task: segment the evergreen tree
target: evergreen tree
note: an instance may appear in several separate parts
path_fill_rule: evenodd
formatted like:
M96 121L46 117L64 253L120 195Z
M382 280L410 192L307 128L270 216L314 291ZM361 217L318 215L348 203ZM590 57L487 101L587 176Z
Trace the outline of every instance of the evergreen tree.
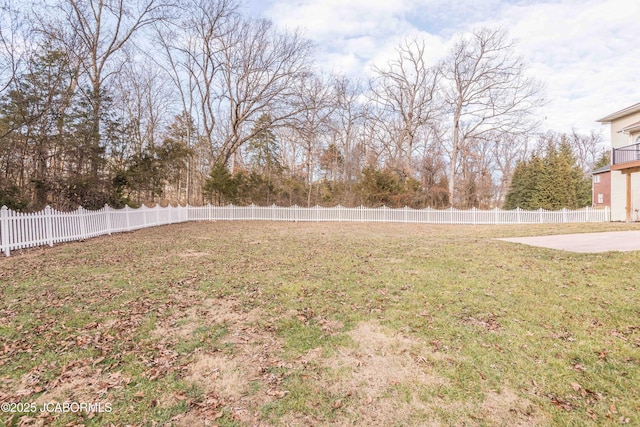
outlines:
M253 136L249 142L248 147L248 152L250 155L250 160L253 166L258 169L264 171L267 175L273 171L281 169L279 147L277 143L276 138L271 128L271 118L269 114L262 114L254 125Z
M204 192L210 201L220 205L225 202L229 202L234 200L237 194L237 182L227 168L223 162L217 162L212 168L210 174L206 179L204 185Z
M62 52L55 50L45 43L41 53L35 54L29 58L26 72L18 77L15 83L0 101L0 126L3 130L0 145L0 152L3 158L10 158L20 154L21 160L13 164L5 164L7 176L3 177L7 182L14 178L24 197L32 200L30 208L38 210L42 208L56 197L57 176L63 163L60 153L64 152L64 127L68 122L67 111L73 96L72 90L73 72L66 57ZM58 169L53 169L51 165L57 165Z
M562 141L559 146L551 143L546 146L542 157L535 155L529 160L521 162L517 165L513 175L511 185L506 197L504 208L509 209L519 208L527 210L543 209L556 210L564 208L573 209L584 207L591 203L590 181L585 176L578 164L570 146L566 141Z
M611 163L611 155L610 151L606 150L608 151L603 151L600 156L596 161L594 165L594 169L597 169L605 166L609 166Z
M251 172L245 181L245 184L253 183L253 191L249 190L253 195L249 198L260 204L271 204L272 194L276 188L278 179L281 175L284 169L280 160L280 148L277 142L276 137L271 128L271 116L268 114L262 114L256 122L253 131L253 136L248 144L248 151L252 168Z
M544 172L543 167L543 160L535 154L529 161L522 161L518 163L514 171L509 192L507 193L504 206L505 209L512 209L519 208L529 210L540 208L535 202L536 192L539 187L538 183Z

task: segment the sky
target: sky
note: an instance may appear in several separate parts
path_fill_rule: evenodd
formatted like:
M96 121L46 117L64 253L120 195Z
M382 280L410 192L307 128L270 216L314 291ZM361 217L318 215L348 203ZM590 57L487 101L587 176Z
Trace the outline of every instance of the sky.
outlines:
M528 73L545 84L546 105L537 112L543 129L569 133L573 129L581 133L601 132L607 144L610 139L610 126L599 124L596 120L640 101L640 2L632 0L557 0L540 1L518 0L487 0L465 1L435 0L247 0L244 4L246 14L268 18L283 29L298 29L317 45L317 62L323 70L337 72L352 78L368 78L373 64L382 66L393 56L394 50L404 39L422 38L426 41L429 57L434 63L445 56L453 42L460 34L481 26L504 27L517 43L517 49L528 65Z

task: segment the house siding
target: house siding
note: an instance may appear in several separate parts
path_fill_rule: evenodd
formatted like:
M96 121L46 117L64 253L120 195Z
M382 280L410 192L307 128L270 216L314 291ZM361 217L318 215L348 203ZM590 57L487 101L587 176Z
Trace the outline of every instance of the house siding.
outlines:
M631 135L621 130L636 122L640 121L640 111L610 122L611 124L611 138L612 148L618 148L630 145L635 143L635 140L640 134L639 132L633 132Z
M626 221L626 175L619 171L611 171L611 221ZM631 221L640 221L640 173L631 173L631 203Z
M638 169L639 164L635 159L630 162L627 158L624 163L613 164L610 174L610 195L611 221L640 221L640 173ZM597 121L601 123L610 125L612 150L634 144L640 135L640 130L637 125L640 120L640 102ZM624 171L631 176L630 182L631 206L627 211L627 176ZM597 202L597 195L594 181L594 207Z

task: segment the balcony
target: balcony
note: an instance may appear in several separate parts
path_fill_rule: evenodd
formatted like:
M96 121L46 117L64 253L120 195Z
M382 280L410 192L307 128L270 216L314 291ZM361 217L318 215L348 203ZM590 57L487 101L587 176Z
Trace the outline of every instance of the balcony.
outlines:
M640 143L631 145L613 149L612 158L612 170L619 170L640 167Z

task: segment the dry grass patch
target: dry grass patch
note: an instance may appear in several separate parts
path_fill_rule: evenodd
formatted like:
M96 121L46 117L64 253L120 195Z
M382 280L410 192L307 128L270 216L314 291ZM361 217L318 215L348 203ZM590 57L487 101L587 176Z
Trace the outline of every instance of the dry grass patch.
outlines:
M345 420L345 425L355 421L360 425L409 425L412 419L433 418L432 406L420 398L422 387L435 387L447 385L448 380L435 374L421 354L423 346L416 340L391 331L381 326L375 321L361 322L349 335L355 344L353 348L341 349L337 355L323 362L335 372L335 382L325 385L336 394L350 396L349 406L346 410L349 421Z
M351 425L374 426L433 426L448 425L441 414L459 414L456 423L461 422L465 425L518 426L540 426L548 424L532 402L507 388L498 391L488 390L480 404L468 402L448 401L439 396L437 390L452 386L448 379L438 374L435 363L452 358L416 339L391 330L374 321L359 323L349 334L353 342L352 346L339 349L332 357L324 357L321 349L312 349L302 359L303 364L317 364L320 371L326 372L314 386L328 389L333 395L345 397L334 402L334 408L343 412L331 421L314 419L316 425L347 426ZM299 414L292 414L285 418L285 425L307 425L310 420ZM473 414L465 417L464 412Z
M246 312L235 298L215 299L208 298L203 300L201 305L189 309L185 317L180 320L181 326L175 330L160 330L161 333L178 334L186 330L194 331L201 324L225 325L227 333L220 342L221 349L214 351L199 351L193 354L192 361L184 367L184 380L197 386L203 393L207 400L220 410L206 412L207 407L198 405L173 420L178 424L186 426L195 421L202 423L213 422L226 411L230 418L247 425L254 425L259 418L260 408L266 404L284 396L285 392L279 389L282 379L270 374L271 368L283 364L276 356L281 350L281 344L274 334L254 326L255 321L265 316L258 307Z
M503 388L499 391L490 391L485 395L485 399L481 403L479 409L479 413L474 420L486 424L493 426L528 427L531 426L545 426L550 424L542 412L529 400L520 396L510 389Z

